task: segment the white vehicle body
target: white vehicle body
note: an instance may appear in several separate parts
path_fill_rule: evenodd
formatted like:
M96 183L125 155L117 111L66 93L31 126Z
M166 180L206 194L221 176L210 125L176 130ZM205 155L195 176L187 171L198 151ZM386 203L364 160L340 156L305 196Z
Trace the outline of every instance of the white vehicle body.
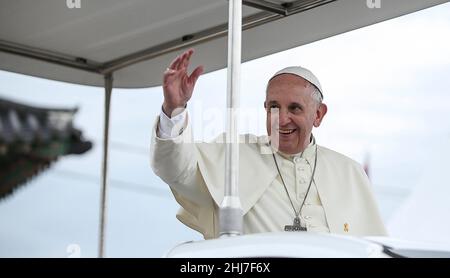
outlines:
M399 258L403 257L424 258L450 258L450 246L444 246L435 244L407 241L384 237L359 237L307 232L279 232L277 233L265 233L194 242L194 241L183 243L178 245L166 253L164 257L175 258L249 258L254 257L289 258Z

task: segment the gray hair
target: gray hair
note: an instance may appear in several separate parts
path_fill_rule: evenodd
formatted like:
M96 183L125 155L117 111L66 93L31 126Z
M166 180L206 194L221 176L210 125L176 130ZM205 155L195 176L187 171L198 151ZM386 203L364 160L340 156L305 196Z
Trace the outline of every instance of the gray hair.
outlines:
M319 104L321 104L323 100L322 94L321 94L319 90L315 85L308 81L309 85L310 86L312 90L311 95L315 101Z

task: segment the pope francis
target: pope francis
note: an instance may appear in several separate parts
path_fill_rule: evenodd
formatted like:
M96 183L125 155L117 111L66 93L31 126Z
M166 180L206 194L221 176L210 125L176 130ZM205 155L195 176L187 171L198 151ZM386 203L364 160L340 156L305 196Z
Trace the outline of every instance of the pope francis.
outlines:
M264 106L267 112L267 136L258 137L251 135L241 136L239 163L239 195L244 215L243 224L244 233L253 233L283 231L300 231L325 232L362 236L373 235L382 236L386 234L367 176L359 164L346 156L316 144L312 131L313 127L319 127L327 111L327 106L322 102L323 96L321 85L313 73L303 67L289 67L279 71L268 81ZM187 69L194 50L191 49L178 56L164 72L163 81L164 100L160 116L156 120L152 133L150 158L153 171L169 185L177 202L182 206L176 217L186 225L202 234L207 239L218 237L218 210L224 196L225 145L217 140L210 143L193 143L189 118L185 108L192 95L196 81L203 71L203 67L199 66L188 76Z

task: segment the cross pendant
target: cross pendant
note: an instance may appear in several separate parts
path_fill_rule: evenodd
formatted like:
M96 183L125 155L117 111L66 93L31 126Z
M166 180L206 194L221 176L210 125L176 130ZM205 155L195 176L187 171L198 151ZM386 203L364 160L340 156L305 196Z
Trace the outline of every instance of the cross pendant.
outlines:
M301 226L300 218L299 217L295 217L294 220L293 225L286 225L284 229L286 231L292 232L307 231L307 229L306 228Z

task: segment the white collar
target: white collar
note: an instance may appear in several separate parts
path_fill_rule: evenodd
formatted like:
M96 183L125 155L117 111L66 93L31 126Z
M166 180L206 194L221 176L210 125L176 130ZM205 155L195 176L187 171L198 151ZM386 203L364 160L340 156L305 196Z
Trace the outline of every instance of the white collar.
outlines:
M304 151L296 154L287 154L280 152L282 151L275 152L277 153L282 157L291 161L298 157L298 158L302 158L306 159L308 163L312 165L314 161L315 153L315 149L316 143L315 138L311 133L311 139L309 144ZM274 147L271 148L275 151Z

